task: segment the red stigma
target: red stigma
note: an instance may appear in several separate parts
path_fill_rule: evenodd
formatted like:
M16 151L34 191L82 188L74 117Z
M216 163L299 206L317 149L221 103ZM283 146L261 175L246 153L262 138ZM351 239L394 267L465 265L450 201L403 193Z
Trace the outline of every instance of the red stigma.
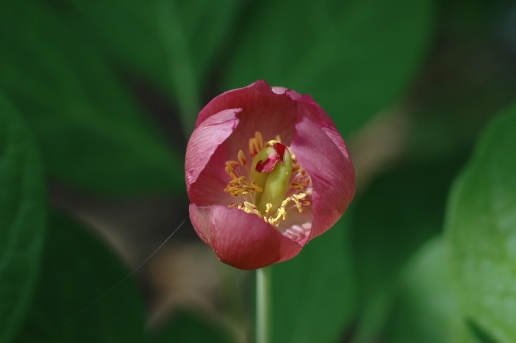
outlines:
M256 164L256 171L260 173L267 173L272 171L276 163L283 163L286 146L280 143L274 143L272 146L273 149L270 153L266 160L260 161Z

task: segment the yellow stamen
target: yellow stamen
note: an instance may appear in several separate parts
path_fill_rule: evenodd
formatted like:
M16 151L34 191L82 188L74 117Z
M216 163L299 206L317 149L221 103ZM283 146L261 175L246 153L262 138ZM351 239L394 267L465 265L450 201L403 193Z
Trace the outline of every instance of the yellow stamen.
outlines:
M231 172L232 180L228 184L224 190L225 192L229 192L233 197L240 195L246 195L252 192L253 196L255 192L263 192L262 188L258 186L253 182L249 182L247 178L243 176L237 177Z
M258 132L255 132L255 137L258 142L258 146L260 150L263 149L263 138L260 132L256 131Z
M282 143L276 140L270 140L267 142L267 146L272 146L276 143Z
M239 150L238 155L238 159L239 163L243 166L245 166L247 161L244 154L242 150Z
M281 207L284 208L285 208L287 204L291 201L291 197L286 198L281 204Z
M225 170L228 174L232 175L230 174L234 171L237 166L238 168L238 162L234 161L226 161L225 166Z
M282 207L281 207L277 210L276 215L276 217L269 217L268 220L269 223L275 226L278 226L280 222L280 219L286 220L286 212L284 208Z
M249 142L249 152L251 157L253 157L260 152L263 148L263 138L260 132L256 131L258 132L255 132L255 137L250 139Z
M263 212L258 209L256 204L263 192L262 188L256 184L252 178L241 175L250 171L244 168L247 164L247 155L240 149L237 155L237 161L227 161L225 165L225 169L227 173L231 178L224 190L239 200L235 203L229 203L228 208L236 208L250 214L254 214L261 218L266 222L274 226L279 226L282 221L286 220L288 211L295 208L301 213L304 207L310 205L310 201L305 200L306 196L311 194L311 179L307 172L300 166L290 148L287 147L291 153L292 163L292 170L287 195L276 210L274 211L272 203L266 203ZM260 132L256 132L254 137L249 140L249 157L254 158L264 147L263 138ZM277 135L274 140L269 140L266 146L271 146L275 143L281 143L281 138ZM291 201L296 205L292 206L287 207Z
M306 197L306 193L300 193L298 194L294 194L291 198L294 202L297 208L300 213L303 211L302 206L304 205L298 200L302 200Z
M306 187L298 182L292 182L291 185L292 188L299 189L303 189Z
M300 193L298 194L294 194L293 197L298 200L301 200L305 198L306 196L306 194L304 193Z

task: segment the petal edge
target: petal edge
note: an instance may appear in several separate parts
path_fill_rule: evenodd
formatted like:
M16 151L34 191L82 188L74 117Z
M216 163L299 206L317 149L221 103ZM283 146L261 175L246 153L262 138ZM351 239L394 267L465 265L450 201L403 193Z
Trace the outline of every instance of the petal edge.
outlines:
M249 270L262 268L272 264L287 260L297 255L303 247L283 235L277 230L253 214L248 214L240 210L217 205L209 206L198 206L190 204L190 217L195 230L206 244L211 247L220 261L240 269Z

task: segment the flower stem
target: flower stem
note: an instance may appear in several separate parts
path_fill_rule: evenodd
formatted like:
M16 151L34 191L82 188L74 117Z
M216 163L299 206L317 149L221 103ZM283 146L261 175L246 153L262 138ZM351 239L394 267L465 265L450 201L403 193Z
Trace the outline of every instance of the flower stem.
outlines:
M270 334L271 312L271 281L272 267L265 267L267 268L257 269L256 286L256 343L270 343Z

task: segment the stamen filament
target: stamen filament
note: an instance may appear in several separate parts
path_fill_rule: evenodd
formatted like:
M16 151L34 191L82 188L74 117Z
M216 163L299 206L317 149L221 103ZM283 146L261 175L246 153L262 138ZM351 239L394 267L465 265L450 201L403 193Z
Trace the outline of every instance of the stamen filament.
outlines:
M271 225L278 227L282 221L286 220L289 211L295 209L299 212L303 212L303 207L310 206L310 201L305 199L311 192L311 179L307 172L299 165L289 147L282 145L280 136L276 136L274 140L269 140L264 148L263 143L263 138L260 132L256 132L254 137L249 140L249 156L254 159L252 163L248 163L246 154L240 149L237 155L237 161L230 160L225 163L225 171L231 178L224 190L232 195L238 201L229 204L228 208L236 208L245 212L255 214ZM262 163L258 172L258 163Z

